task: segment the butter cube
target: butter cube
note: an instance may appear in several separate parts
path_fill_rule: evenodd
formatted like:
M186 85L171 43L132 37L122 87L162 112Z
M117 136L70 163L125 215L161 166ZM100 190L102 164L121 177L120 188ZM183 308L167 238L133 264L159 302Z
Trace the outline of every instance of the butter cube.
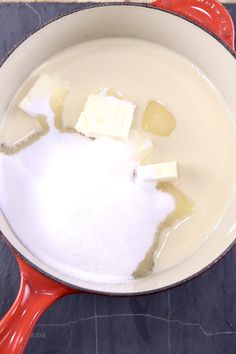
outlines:
M142 161L150 155L153 151L153 144L151 139L147 136L142 135L139 131L135 129L131 129L129 134L128 143L131 147L133 156L136 160L141 162Z
M175 161L170 161L172 162L167 162L148 165L141 165L136 168L135 173L137 177L138 180L145 181L155 182L164 181L172 181L177 179L178 177L177 166L177 162Z
M39 78L34 84L27 94L19 104L19 108L23 110L27 114L32 117L36 117L40 115L49 116L54 110L54 114L58 108L62 106L64 99L68 93L69 89L68 83L63 82L60 80L45 73L42 73Z
M130 128L132 123L135 106L133 103L126 100L119 99L115 97L96 94L89 96L85 105L83 112L81 113L75 128L77 131L89 137L98 138L96 137L108 136L122 139L123 140L127 140L129 133Z

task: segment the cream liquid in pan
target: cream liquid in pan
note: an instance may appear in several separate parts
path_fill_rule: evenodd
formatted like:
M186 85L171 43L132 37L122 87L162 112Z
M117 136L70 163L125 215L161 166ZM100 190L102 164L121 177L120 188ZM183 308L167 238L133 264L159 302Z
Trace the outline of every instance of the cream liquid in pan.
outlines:
M62 120L66 126L73 127L77 120L87 98L91 94L107 86L119 91L125 99L132 101L137 105L133 127L142 130L142 118L145 107L150 100L156 99L162 102L173 114L176 120L176 126L171 136L167 138L150 135L155 145L154 152L147 161L151 163L173 160L178 161L179 171L179 178L176 185L187 195L194 205L194 211L188 219L164 233L169 237L163 237L159 247L162 251L157 253L158 257L155 261L155 270L162 271L177 264L193 254L209 237L214 227L222 218L235 182L235 168L234 163L236 147L235 130L233 126L231 114L226 104L220 94L216 89L193 64L174 52L156 44L140 40L116 38L110 38L83 43L65 51L50 59L29 77L13 99L6 114L6 124L10 127L4 137L4 141L10 142L16 139L16 135L22 136L22 132L28 133L39 130L39 126L36 121L28 117L16 107L26 94L40 72L46 72L70 83L71 88L70 93L65 100Z

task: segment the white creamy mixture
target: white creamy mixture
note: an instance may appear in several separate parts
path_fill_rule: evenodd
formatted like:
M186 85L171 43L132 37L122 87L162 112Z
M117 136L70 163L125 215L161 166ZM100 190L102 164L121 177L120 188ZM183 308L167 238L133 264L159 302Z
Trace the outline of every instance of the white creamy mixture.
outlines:
M194 212L190 218L171 229L169 238L164 237L165 246L155 259L156 271L161 272L182 262L193 254L207 241L218 222L222 219L235 183L235 162L236 142L232 116L222 96L194 64L169 49L147 41L124 38L106 38L79 44L49 59L28 78L12 100L6 113L7 131L3 140L10 142L25 134L39 130L37 120L29 117L18 108L18 104L26 95L41 72L46 72L70 83L71 91L64 103L63 119L70 127L75 125L88 97L107 86L120 91L125 99L136 104L135 119L132 127L142 131L141 124L145 108L149 101L157 99L164 104L175 117L176 127L168 139L149 134L155 148L147 163L153 164L158 162L177 161L179 175L177 186L194 203ZM40 258L52 266L76 277L100 281L116 281L127 279L142 258L152 242L156 227L173 205L169 196L158 193L152 184L142 185L134 184L131 176L135 164L126 148L117 149L118 145L108 140L91 141L77 135L52 132L15 156L1 156L0 204L16 234L28 248ZM70 201L83 215L77 218ZM43 179L47 172L50 167L50 179ZM98 234L101 226L108 234ZM106 218L100 218L105 208L107 213ZM91 231L90 237L81 238ZM110 168L106 164L107 160L111 162ZM98 153L105 151L105 156ZM110 152L116 156L111 158Z
M23 243L37 256L47 264L66 274L85 280L103 282L120 282L129 280L151 245L159 225L174 208L174 199L169 195L156 190L155 183L135 181L134 170L137 164L132 158L131 149L128 145L110 138L100 138L92 140L77 134L61 134L51 123L50 132L31 146L12 156L0 155L0 204L11 226Z

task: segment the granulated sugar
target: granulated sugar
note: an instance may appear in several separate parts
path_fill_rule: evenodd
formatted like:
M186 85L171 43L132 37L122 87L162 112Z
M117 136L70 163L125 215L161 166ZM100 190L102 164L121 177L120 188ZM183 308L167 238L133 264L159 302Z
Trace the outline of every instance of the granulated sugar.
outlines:
M27 148L12 156L1 155L0 180L0 201L1 207L11 226L18 237L33 254L48 265L70 276L85 280L97 282L116 283L132 279L132 274L143 259L146 253L152 244L158 226L174 208L174 199L168 194L158 191L153 183L136 183L133 173L137 163L133 161L130 147L126 144L107 138L92 140L77 134L63 134L52 127L49 133Z

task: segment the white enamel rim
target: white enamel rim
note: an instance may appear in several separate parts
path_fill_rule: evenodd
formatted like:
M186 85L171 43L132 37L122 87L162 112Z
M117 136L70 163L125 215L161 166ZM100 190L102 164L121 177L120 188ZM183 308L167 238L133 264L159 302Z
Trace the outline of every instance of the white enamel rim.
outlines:
M133 4L110 3L104 5L91 7L82 10L78 10L52 21L27 38L10 54L0 69L0 90L2 94L0 110L1 117L15 92L29 74L49 57L56 53L81 41L103 37L119 36L141 38L160 43L175 50L195 63L206 73L208 77L222 93L228 105L236 118L236 103L234 99L234 92L236 92L236 84L233 79L236 75L236 63L234 54L228 47L213 35L204 30L200 27L181 17L165 11L143 5ZM116 284L99 284L82 281L66 276L47 266L30 253L21 243L12 231L2 213L0 211L0 225L6 241L14 250L18 254L35 268L48 276L72 287L91 292L97 292L115 295L122 295L141 294L159 291L178 285L196 276L208 268L222 257L235 244L236 196L235 190L225 216L207 242L187 259L174 267L149 277L128 283Z

